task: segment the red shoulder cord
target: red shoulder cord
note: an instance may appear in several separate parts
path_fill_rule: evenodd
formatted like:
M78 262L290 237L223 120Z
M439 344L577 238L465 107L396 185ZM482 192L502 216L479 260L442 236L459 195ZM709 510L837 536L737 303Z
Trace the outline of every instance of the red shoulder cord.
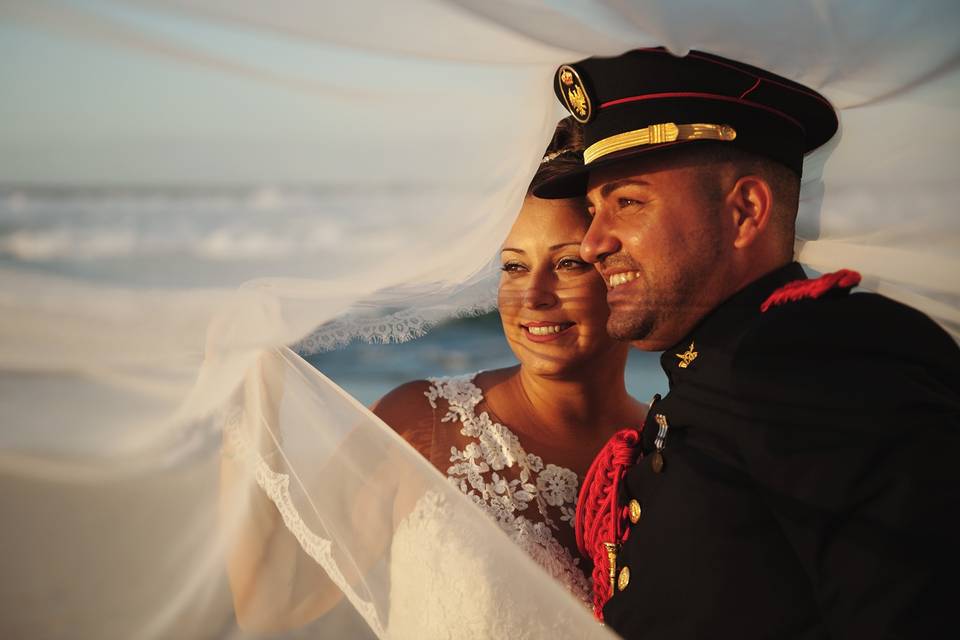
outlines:
M787 284L772 293L761 306L761 311L765 312L772 307L804 299L817 299L833 289L849 289L858 285L861 280L861 275L855 271L844 269L835 272L826 274L816 279L798 280Z
M617 502L619 483L627 469L634 464L640 455L640 430L628 428L619 431L607 442L595 458L585 476L577 504L575 518L576 541L581 553L593 560L594 613L598 620L603 620L602 608L610 596L610 565L605 543L619 544L626 540L628 530L622 526L626 508L618 509Z

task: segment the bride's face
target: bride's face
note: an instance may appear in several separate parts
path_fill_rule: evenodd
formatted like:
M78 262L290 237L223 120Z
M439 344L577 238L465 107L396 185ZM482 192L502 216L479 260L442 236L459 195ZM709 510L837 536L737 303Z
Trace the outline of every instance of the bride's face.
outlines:
M591 222L580 200L543 200L528 196L503 246L501 253L502 272L499 289L498 305L508 343L522 364L538 374L560 374L568 372L626 346L611 339L605 330L609 311L606 299L606 287L599 273L580 257L580 244Z

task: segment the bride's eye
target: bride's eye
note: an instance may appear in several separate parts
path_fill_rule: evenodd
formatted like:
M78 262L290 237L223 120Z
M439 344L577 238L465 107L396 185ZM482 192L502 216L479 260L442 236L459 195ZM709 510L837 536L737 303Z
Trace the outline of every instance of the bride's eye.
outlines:
M578 258L570 257L564 257L557 264L557 268L566 270L577 269L581 269L588 266L588 263Z
M526 269L525 266L520 263L516 262L508 262L501 265L501 270L508 273L517 273L522 271Z

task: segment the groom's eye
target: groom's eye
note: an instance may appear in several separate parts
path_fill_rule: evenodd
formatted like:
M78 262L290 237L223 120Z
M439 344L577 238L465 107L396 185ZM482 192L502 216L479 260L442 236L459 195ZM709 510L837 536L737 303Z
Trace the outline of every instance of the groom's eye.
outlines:
M625 208L633 206L638 206L644 204L640 201L635 199L622 197L618 199L618 204L619 208Z

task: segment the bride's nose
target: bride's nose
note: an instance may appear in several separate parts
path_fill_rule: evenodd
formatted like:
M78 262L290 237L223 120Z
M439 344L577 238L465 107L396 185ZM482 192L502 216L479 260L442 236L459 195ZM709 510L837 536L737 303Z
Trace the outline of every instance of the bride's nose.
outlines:
M525 288L522 293L522 303L525 308L530 309L543 309L553 307L558 301L555 284L552 281L551 275L541 273L539 274L534 274Z

